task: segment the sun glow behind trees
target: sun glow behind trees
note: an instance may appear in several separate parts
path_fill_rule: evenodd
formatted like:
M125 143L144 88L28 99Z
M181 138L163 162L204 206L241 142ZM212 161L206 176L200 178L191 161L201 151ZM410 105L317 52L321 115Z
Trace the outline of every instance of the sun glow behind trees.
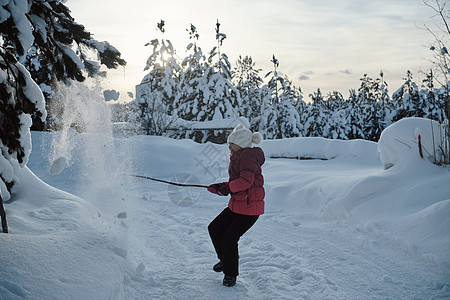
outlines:
M146 69L148 73L138 87L137 98L132 105L134 112L132 119L138 127L142 127L148 134L168 135L174 137L191 138L200 142L223 140L226 133L217 129L213 132L201 131L167 131L179 118L185 121L209 121L234 118L241 116L248 118L251 129L260 131L266 139L275 139L302 136L318 136L335 139L363 139L377 141L383 129L401 118L413 116L426 117L442 122L446 118L438 111L443 111L445 94L441 88L434 88L432 72L427 75L428 85L416 84L412 79L412 73L408 71L403 85L390 96L383 70L375 80L365 73L361 78L359 90L350 90L348 99L338 92L323 94L319 88L310 96L312 101L306 103L301 89L294 86L289 77L278 71L281 61L274 55L272 56L273 70L267 73L265 78L268 83L264 85L260 70L249 56L239 58L233 70L225 52L220 50L225 34L217 34L218 44L205 55L198 43L198 35L195 25L188 30L191 40L187 47L187 56L183 59L176 56L172 43L166 39L155 39L146 45L153 45L153 52L147 61ZM220 32L217 21L216 34ZM158 25L162 33L164 26Z

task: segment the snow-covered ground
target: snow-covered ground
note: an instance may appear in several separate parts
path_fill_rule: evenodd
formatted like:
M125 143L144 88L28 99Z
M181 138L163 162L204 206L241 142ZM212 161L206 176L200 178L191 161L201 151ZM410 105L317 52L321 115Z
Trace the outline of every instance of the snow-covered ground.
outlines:
M228 152L226 145L197 144L189 140L174 140L162 137L136 136L125 139L115 139L101 135L69 133L32 133L33 149L28 166L20 175L21 184L16 188L13 200L6 204L10 233L0 235L0 299L450 299L450 168L433 165L426 159L420 159L416 148L407 148L390 169L385 170L379 156L377 143L362 141L335 141L318 138L302 138L263 142L267 160L263 168L266 184L266 212L240 242L240 275L235 287L229 288L221 286L222 276L211 269L217 261L207 231L208 224L227 204L227 198L214 195L201 188L178 187L125 175L135 174L183 182L206 184L226 180ZM305 160L295 159L300 157L314 158Z

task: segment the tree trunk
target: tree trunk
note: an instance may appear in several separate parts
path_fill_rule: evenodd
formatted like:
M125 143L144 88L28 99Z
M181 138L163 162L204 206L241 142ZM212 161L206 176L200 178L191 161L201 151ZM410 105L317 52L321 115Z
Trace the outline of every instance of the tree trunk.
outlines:
M6 214L3 203L3 200L1 194L0 195L0 214L2 226L3 233L8 233L8 229L7 225Z

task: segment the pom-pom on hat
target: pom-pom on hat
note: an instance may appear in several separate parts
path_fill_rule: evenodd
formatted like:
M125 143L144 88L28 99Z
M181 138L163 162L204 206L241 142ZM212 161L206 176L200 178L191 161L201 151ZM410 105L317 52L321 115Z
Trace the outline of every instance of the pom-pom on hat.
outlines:
M261 134L257 132L253 133L250 129L245 128L243 124L239 124L234 128L232 133L229 135L228 140L228 144L232 143L237 145L241 147L242 148L248 148L252 146L252 144L258 144L262 142L262 138Z

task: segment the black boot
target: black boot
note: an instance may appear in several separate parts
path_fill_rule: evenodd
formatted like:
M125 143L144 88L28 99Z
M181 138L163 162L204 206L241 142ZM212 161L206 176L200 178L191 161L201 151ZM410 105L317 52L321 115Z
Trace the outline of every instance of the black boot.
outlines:
M213 266L213 270L216 272L223 272L223 265L222 261L219 261L218 263Z
M223 280L223 284L224 286L231 287L235 285L236 283L236 276L233 276L225 275Z

